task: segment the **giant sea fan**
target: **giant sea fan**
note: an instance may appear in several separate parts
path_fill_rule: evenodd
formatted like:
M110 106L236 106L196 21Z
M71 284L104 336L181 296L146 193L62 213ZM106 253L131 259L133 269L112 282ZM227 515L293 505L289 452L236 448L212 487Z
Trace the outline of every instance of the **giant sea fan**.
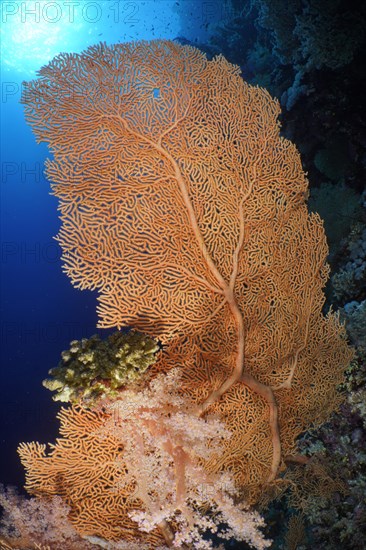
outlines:
M100 328L131 326L161 340L165 347L157 364L150 369L151 377L177 366L182 368L182 393L194 399L201 413L217 413L232 433L219 457L205 464L208 473L230 471L249 500L254 501L285 467L284 457L296 453L296 438L305 428L323 422L342 400L335 390L352 355L346 344L344 330L335 314L322 315L323 289L329 270L326 260L328 250L321 219L306 209L307 183L295 145L279 135L279 104L263 89L248 85L240 76L240 69L219 56L209 62L200 50L165 40L112 45L98 44L79 54L61 54L40 71L39 78L26 85L23 100L27 118L38 140L48 143L55 159L47 161L47 174L59 202L62 224L58 238L63 251L64 270L77 288L98 289Z

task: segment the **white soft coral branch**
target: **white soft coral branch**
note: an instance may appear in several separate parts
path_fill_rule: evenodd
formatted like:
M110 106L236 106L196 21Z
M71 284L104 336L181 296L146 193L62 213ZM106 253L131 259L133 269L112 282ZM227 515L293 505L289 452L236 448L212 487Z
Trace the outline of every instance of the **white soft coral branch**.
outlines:
M198 549L212 549L212 543L202 538L204 532L210 531L225 539L231 538L248 543L259 550L267 548L271 541L266 541L258 528L264 525L262 518L256 513L234 503L233 497L236 492L234 482L228 474L208 475L204 468L204 461L219 455L224 440L232 435L218 418L212 417L204 419L197 416L194 404L177 393L180 383L179 368L171 371L154 379L146 389L139 391L129 389L122 393L120 399L106 404L106 412L110 414L110 418L102 429L100 436L111 433L120 440L124 448L123 458L128 470L128 481L133 480L136 484L135 496L142 502L142 508L129 512L130 518L137 522L141 531L149 532L162 525L168 526L170 521L174 527L174 538L169 542L175 547L192 544Z

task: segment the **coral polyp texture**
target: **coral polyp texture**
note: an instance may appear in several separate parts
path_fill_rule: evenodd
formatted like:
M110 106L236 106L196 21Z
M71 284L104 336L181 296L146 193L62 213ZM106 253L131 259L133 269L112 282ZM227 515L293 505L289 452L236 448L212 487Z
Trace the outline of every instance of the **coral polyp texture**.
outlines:
M210 61L196 48L161 40L112 45L98 44L79 54L62 54L40 70L38 79L26 84L23 97L26 117L39 142L47 142L55 159L47 161L47 175L58 199L62 225L58 237L63 253L64 270L76 287L99 290L99 327L131 326L164 343L157 362L148 368L149 380L178 366L181 370L179 393L197 406L197 415L217 415L232 435L224 440L221 453L203 460L206 475L230 474L247 502L255 502L285 468L285 458L297 452L296 439L306 428L323 423L343 399L336 389L352 356L337 314L322 315L323 288L328 278L327 246L321 218L307 210L308 183L295 145L280 135L279 104L266 90L245 83L238 68L219 55ZM35 493L43 461L28 451L26 465ZM100 492L87 522L98 522ZM88 475L80 468L79 476Z
M137 382L143 374L156 360L156 354L159 349L159 345L155 340L135 331L130 331L126 333L115 332L105 340L101 340L99 336L95 335L88 339L84 338L80 341L75 340L70 343L70 349L62 352L60 364L48 372L53 377L42 381L45 387L57 393L52 397L56 401L70 402L77 403L82 401L86 404L92 405L96 400L106 397L116 397L120 388Z

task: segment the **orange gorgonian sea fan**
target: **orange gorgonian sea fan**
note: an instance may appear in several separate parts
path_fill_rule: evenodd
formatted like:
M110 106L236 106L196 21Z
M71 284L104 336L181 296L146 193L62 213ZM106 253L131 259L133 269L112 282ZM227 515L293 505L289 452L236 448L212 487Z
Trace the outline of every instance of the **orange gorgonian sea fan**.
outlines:
M108 46L100 43L79 54L61 54L40 70L38 78L26 85L23 100L26 116L39 142L47 142L55 159L47 161L47 174L59 202L62 224L58 238L63 251L64 269L76 287L99 290L99 327L121 327L128 325L160 339L166 346L158 363L151 368L151 375L182 366L182 391L197 403L201 413L216 412L232 433L219 458L206 463L207 472L230 471L248 498L254 502L267 483L272 483L285 467L284 457L296 453L296 438L305 428L323 422L342 400L335 390L352 355L346 343L345 334L336 314L322 315L323 289L330 272L326 260L328 250L321 219L307 210L306 201L308 185L296 146L279 135L279 104L264 89L246 84L238 68L219 56L210 61L198 49L160 40Z

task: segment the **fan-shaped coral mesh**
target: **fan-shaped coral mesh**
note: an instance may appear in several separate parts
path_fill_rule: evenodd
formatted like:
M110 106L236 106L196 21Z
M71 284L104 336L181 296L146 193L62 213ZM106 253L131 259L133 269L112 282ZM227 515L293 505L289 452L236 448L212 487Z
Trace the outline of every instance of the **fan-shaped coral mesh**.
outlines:
M24 465L28 471L26 488L32 493L39 496L46 495L60 495L71 508L70 520L83 535L96 535L112 541L123 537L123 540L132 542L137 540L155 547L164 541L158 530L148 534L139 532L137 525L128 515L130 511L141 507L141 502L134 495L136 484L132 481L125 483L127 469L122 457L123 449L119 440L111 434L98 438L98 431L105 424L107 415L75 407L68 409L62 409L58 416L61 422L60 436L50 453L46 453L46 446L38 443L21 444L18 451Z
M166 41L110 45L100 44L76 55L61 54L40 71L39 78L26 85L23 99L27 118L39 141L47 141L55 159L47 162L47 174L59 203L62 225L58 238L63 251L64 270L78 288L99 289L99 327L120 327L129 325L161 340L167 348L152 373L181 365L184 371L182 391L190 393L205 410L218 412L234 433L219 463L206 465L209 469L229 469L254 500L260 486L276 477L285 455L295 451L295 439L306 426L323 421L341 400L335 389L351 356L337 317L332 312L325 318L321 312L324 300L322 290L328 276L327 247L322 222L317 214L309 214L306 206L307 182L295 145L279 135L279 105L265 90L247 84L240 75L240 69L219 56L210 61L198 49Z

